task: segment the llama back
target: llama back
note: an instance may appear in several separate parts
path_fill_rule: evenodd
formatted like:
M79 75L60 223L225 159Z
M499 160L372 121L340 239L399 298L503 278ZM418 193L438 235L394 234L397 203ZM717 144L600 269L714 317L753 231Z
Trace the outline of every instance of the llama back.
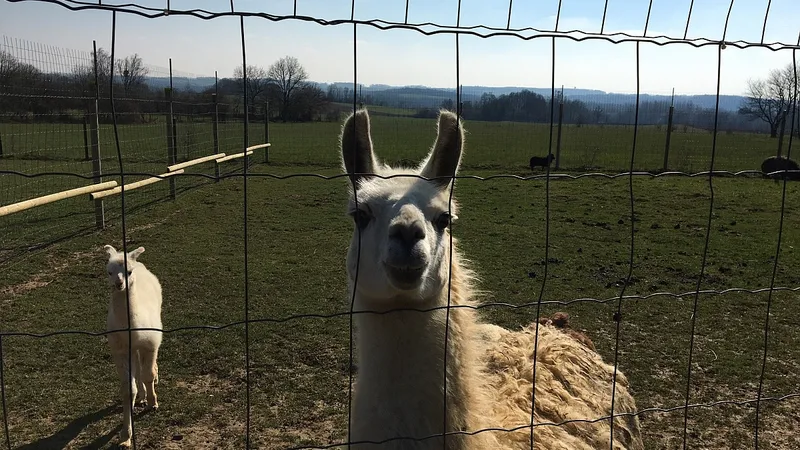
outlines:
M609 448L610 428L607 420L590 423L579 420L595 420L610 415L611 405L613 366L604 362L598 354L566 333L550 325L540 325L536 361L536 389L534 423L558 423L573 420L578 420L559 426L536 426L534 437L537 449L586 449ZM494 395L490 426L509 429L530 424L530 402L520 403L519 398L532 398L533 357L536 324L531 324L520 331L503 333L497 341L487 343L484 357L488 379L487 392ZM615 417L614 426L614 449L643 449L638 416ZM615 414L635 412L635 402L628 389L628 379L618 370L615 399ZM518 431L497 436L510 448L530 449L530 431L526 428Z

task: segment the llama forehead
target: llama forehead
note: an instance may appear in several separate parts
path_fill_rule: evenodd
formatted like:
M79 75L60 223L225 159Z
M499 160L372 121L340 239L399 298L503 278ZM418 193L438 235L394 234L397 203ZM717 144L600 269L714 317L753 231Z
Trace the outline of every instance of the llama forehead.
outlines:
M129 269L133 268L137 263L130 258L124 258L125 255L123 253L119 253L109 258L107 265L110 268L114 268L123 269L125 264L124 259L127 259L127 264Z
M364 204L375 210L375 214L398 212L403 205L412 204L424 213L435 211L450 211L455 214L456 202L450 198L449 191L441 189L423 179L412 177L396 177L387 179L376 178L362 183L357 190L358 205ZM355 202L351 196L351 209L355 208Z

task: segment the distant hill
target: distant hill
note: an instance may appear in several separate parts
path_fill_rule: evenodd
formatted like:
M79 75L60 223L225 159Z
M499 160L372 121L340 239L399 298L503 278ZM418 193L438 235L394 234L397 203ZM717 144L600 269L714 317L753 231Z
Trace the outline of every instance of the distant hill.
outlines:
M359 86L362 95L370 95L373 102L380 102L389 106L408 108L418 108L422 107L437 108L446 100L455 100L455 89L434 88L423 86L393 86L381 84ZM577 100L590 104L632 105L637 97L633 94L612 93L599 90L573 88L563 90L566 99ZM464 86L462 92L462 101L478 101L485 92L497 96L521 91L526 89L549 98L551 94L551 88L528 88L512 86L504 87L476 86ZM198 91L214 86L214 77L189 78L185 77L173 77L173 85L176 89ZM698 107L714 109L716 102L716 96L708 93L699 95L675 95L676 106L691 103ZM736 111L743 103L746 97L734 95L720 95L720 109L724 111ZM148 77L147 82L151 87L158 88L169 87L169 77ZM640 94L640 101L670 102L672 97L668 95ZM334 83L316 83L325 91L331 86L343 89L352 89L353 84L348 82L338 82Z

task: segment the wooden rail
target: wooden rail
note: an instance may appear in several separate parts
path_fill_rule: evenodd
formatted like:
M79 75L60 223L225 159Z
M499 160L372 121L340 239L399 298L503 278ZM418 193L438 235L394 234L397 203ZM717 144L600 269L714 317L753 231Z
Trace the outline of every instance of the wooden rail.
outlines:
M249 156L255 153L251 150L245 152L228 155L224 157L216 159L217 164L234 159L240 158L245 156Z
M162 174L157 177L153 177L127 184L123 186L118 186L112 189L97 192L90 194L92 200L96 200L121 193L123 190L128 191L135 189L164 180L162 177L168 177L183 173L184 169L179 169L168 173Z
M59 192L39 197L0 207L0 216L3 216L60 200L73 197L80 195L104 190L115 187L118 183L115 181L110 181L99 183Z
M187 167L205 162L218 159L226 156L226 153L218 153L218 154L207 156L176 164L167 167L170 172Z

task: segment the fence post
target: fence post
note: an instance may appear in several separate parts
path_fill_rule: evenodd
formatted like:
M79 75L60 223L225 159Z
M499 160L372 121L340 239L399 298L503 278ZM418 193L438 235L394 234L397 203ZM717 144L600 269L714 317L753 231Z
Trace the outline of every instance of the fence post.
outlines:
M89 145L89 141L87 133L87 129L89 120L88 116L84 116L83 127L84 152L84 159L88 161L90 158Z
M102 182L102 169L100 153L99 118L99 104L100 92L96 41L93 41L93 61L94 79L95 97L93 107L93 113L89 121L90 133L93 182L98 183ZM100 229L105 229L104 202L102 199L94 200L96 228Z
M778 139L777 156L780 158L782 154L783 138L784 140L785 131L786 119L788 115L788 110L785 110L781 122L780 130Z
M168 116L166 121L167 143L168 152L167 159L167 165L173 165L177 163L176 159L176 150L174 146L175 141L173 134L174 130L173 113L172 90L171 88L164 88L165 96L168 103ZM173 200L176 198L176 193L175 176L169 177L170 195Z
M0 158L4 157L3 156L3 150L2 137L2 133L0 133Z
M265 104L265 134L264 143L270 143L269 136L269 100ZM264 162L269 164L269 155L270 147L266 147L264 155Z
M667 171L668 169L669 151L670 149L671 135L673 127L674 105L670 105L668 115L668 119L666 136L664 156L662 171Z
M172 135L173 139L174 159L176 163L177 161L177 155L178 143L177 134L178 136L177 129L177 118L173 116L172 121ZM187 154L187 161L188 159L188 152Z
M218 123L219 119L218 114L218 102L216 93L211 93L213 106L212 123L213 145L213 150L214 154L218 154L219 152Z
M558 127L557 136L556 150L555 163L555 169L560 169L560 158L561 142L562 134L563 116L564 108L563 95L559 105Z

